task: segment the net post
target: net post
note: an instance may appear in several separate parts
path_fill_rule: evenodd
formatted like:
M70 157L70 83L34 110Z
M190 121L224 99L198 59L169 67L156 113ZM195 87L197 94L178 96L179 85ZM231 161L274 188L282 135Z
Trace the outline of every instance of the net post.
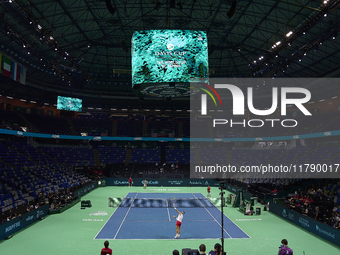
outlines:
M224 196L222 196L226 193L224 191L223 193L223 188L221 188L221 193L220 191L221 199L221 225L222 233L221 238L222 254L224 254L224 216L223 209L225 205L225 203Z

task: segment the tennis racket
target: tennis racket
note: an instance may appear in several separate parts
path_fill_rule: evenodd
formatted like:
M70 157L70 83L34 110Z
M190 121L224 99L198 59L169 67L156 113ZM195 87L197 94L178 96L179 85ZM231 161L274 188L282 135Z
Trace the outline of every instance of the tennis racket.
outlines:
M175 196L173 199L173 207L177 207L174 205L176 204L176 200L177 200Z

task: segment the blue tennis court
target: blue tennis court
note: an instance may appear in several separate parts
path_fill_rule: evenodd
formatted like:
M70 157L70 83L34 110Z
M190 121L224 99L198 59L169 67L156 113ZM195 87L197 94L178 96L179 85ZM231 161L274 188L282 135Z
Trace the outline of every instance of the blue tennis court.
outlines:
M173 216L179 215L172 206L160 207L141 207L133 203L137 199L142 198L159 199L171 199L175 197L178 199L188 199L197 200L206 198L200 193L128 193L125 199L133 201L127 207L118 207L96 236L95 239L149 239L147 240L173 239L176 233L175 228L176 219ZM185 211L181 229L181 239L216 239L221 238L221 212L216 206L206 206L200 202L202 207L182 208L176 206L179 211ZM250 238L247 234L226 216L224 214L224 238Z

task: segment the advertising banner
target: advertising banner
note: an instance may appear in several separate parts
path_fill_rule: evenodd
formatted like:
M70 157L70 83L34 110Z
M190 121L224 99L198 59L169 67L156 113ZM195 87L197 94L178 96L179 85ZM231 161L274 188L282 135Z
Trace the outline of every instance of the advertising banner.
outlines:
M97 187L97 183L95 182L93 183L88 185L80 189L75 191L74 194L75 197L79 197L82 196L92 190L96 188Z
M211 187L216 186L214 187L219 186L219 182L212 179L172 179L155 178L151 179L147 179L147 186L177 186L182 187L193 186L202 187L210 185ZM129 183L127 178L106 178L106 186L128 186ZM144 178L134 178L133 181L133 186L143 186L144 184Z
M13 234L21 229L22 229L40 219L48 214L49 206L50 205L46 204L33 211L26 213L20 217L17 218L0 226L0 240L4 239L6 237Z
M317 235L322 238L331 242L339 246L340 246L340 231L332 227L296 212L281 206L275 203L270 202L269 207L270 212L271 212L297 225Z

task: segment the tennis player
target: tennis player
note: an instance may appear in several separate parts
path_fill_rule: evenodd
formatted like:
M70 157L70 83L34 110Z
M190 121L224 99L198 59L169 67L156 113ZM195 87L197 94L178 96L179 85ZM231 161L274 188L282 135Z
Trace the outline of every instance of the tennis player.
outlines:
M146 189L147 185L147 181L146 178L143 182L143 189Z
M176 223L176 234L175 238L180 238L180 230L183 218L184 213L185 213L184 211L180 212L176 209L175 205L173 206L177 213L178 213L178 215L177 219L175 215L174 218L176 218L177 222Z

